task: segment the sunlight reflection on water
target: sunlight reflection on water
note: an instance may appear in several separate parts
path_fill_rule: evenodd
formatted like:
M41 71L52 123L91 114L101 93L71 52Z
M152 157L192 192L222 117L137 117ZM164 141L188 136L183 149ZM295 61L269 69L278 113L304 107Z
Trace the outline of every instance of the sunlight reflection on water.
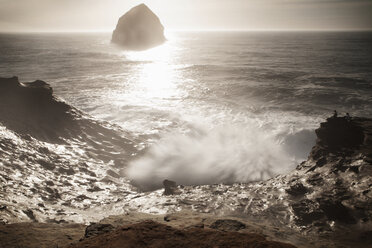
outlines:
M163 104L169 100L176 100L182 97L182 93L178 86L178 83L183 80L180 72L174 62L174 58L176 51L176 46L166 42L164 45L146 51L134 52L125 52L124 55L126 60L135 61L143 61L136 68L134 72L128 80L127 84L128 88L119 98L130 98L132 104L145 105L156 107L166 106Z

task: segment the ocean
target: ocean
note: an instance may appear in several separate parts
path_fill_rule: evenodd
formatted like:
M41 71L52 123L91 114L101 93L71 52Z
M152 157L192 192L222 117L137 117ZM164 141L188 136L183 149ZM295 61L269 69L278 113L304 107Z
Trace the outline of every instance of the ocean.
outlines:
M300 162L305 160L316 139L314 131L336 109L341 116L349 112L351 116L372 117L372 32L173 32L166 35L168 40L164 45L142 52L125 51L110 43L111 33L68 33L0 34L0 77L18 76L21 83L38 79L48 82L53 88L55 96L99 120L107 121L117 125L131 136L142 140L135 146L142 151L127 165L126 176L139 182L147 182L157 178L169 178L184 184L201 184L243 182L262 180L293 169Z

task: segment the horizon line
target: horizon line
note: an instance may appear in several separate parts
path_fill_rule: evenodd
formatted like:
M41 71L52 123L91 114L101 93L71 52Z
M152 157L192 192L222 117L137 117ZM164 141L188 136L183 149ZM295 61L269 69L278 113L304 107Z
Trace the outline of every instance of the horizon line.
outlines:
M166 29L164 33L171 32L371 32L372 28L368 29ZM109 33L114 31L110 29L99 29L95 30L89 29L83 29L81 30L22 30L14 31L4 30L0 30L0 33L14 34L21 33L37 34L48 33L105 33Z

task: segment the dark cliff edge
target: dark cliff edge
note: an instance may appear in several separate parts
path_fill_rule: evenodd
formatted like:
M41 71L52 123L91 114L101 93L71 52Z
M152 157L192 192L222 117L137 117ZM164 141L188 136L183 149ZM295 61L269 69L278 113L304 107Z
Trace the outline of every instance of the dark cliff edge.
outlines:
M41 140L56 142L62 142L61 138L75 135L73 130L79 131L79 126L75 119L77 112L71 107L65 103L56 99L53 95L53 91L49 84L43 81L39 80L27 83L20 83L16 76L11 78L0 78L0 121L10 129L18 133L29 135Z
M134 7L126 13L120 18L114 31L112 37L112 42L126 49L133 50L144 50L160 45L166 41L166 39L164 36L164 28L159 19L145 4L141 4L135 7Z
M290 209L293 213L295 225L306 234L314 234L330 240L335 244L347 247L365 247L372 242L372 194L371 190L372 184L372 119L346 116L328 118L316 131L317 139L316 144L312 149L307 161L299 165L295 171L284 179L287 186L286 192Z
M65 139L78 139L76 140L94 139L102 141L106 139L117 139L124 143L131 143L130 140L124 139L115 132L111 130L113 126L108 123L98 121L80 111L54 96L52 87L46 82L39 80L32 82L21 83L16 76L11 78L0 78L0 122L9 129L25 137L32 137L38 140L53 143L65 143Z
M304 221L308 217L308 221L314 222L323 215L333 224L356 224L370 226L372 210L371 188L372 184L371 178L372 174L372 119L356 117L352 118L348 117L331 117L325 122L315 131L318 137L317 142L310 153L308 161L313 162L308 164L304 163L296 169L305 171L304 176L309 184L318 189L322 193L315 198L318 205L319 214L313 213L311 217L306 214L298 219Z

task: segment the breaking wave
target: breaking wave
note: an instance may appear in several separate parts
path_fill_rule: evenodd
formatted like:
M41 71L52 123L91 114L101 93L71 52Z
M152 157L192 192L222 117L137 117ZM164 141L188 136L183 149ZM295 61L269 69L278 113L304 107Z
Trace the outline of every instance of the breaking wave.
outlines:
M133 184L145 190L151 190L161 187L163 179L168 179L173 180L182 185L197 185L222 183L249 182L267 179L279 174L284 173L293 168L293 161L273 135L271 135L259 128L254 126L249 127L245 126L234 125L232 126L222 126L211 129L213 130L200 129L196 132L184 135L178 134L169 134L156 144L149 148L146 154L142 157L130 163L126 171L126 175L132 180Z

